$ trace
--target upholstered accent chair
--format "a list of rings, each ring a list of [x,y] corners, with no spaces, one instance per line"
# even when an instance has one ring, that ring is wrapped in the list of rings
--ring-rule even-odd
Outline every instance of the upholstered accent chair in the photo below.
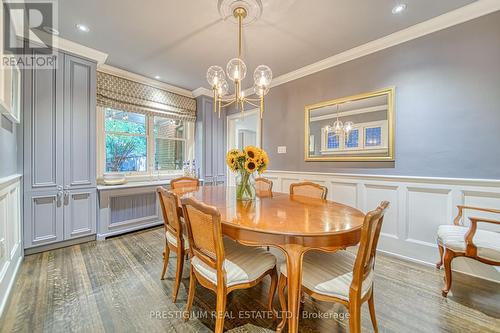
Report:
[[[272,196],[272,194],[273,182],[267,178],[259,177],[255,179],[255,186],[257,194],[257,195],[262,196]]]
[[[366,214],[361,232],[361,238],[356,256],[347,251],[340,251],[333,253],[314,251],[307,252],[304,256],[303,262],[302,289],[313,298],[322,301],[341,303],[346,306],[350,314],[349,323],[351,333],[357,333],[361,331],[361,304],[368,301],[370,315],[375,332],[378,332],[375,312],[373,292],[374,269],[376,250],[385,212],[390,202],[383,201],[378,208]],[[287,284],[287,266],[284,262],[279,268],[281,273],[278,286],[279,296],[282,311],[286,311],[287,306],[284,291]],[[286,322],[286,317],[278,326],[278,332],[281,332]]]
[[[290,195],[296,195],[315,198],[320,198],[325,200],[327,197],[328,189],[324,186],[311,182],[301,182],[297,183],[290,184]]]
[[[191,263],[190,270],[190,283],[185,318],[188,319],[190,315],[195,292],[196,281],[203,286],[215,292],[217,297],[216,306],[216,318],[215,333],[223,333],[224,323],[224,317],[227,295],[236,289],[244,289],[252,287],[259,283],[265,276],[269,275],[271,279],[268,306],[272,312],[272,302],[276,291],[277,281],[276,257],[261,248],[247,247],[223,237],[220,216],[220,212],[214,207],[206,205],[193,198],[183,198],[181,200],[189,238]]]
[[[170,181],[170,185],[172,189],[180,189],[193,188],[197,188],[199,185],[199,180],[195,178],[189,177],[181,177],[173,179]]]
[[[440,255],[440,261],[435,265],[439,270],[444,264],[445,278],[445,282],[442,291],[442,295],[446,297],[451,288],[452,280],[452,275],[451,264],[453,259],[457,257],[468,257],[489,265],[500,266],[500,233],[492,231],[477,229],[478,223],[486,223],[500,225],[500,220],[480,217],[469,217],[470,225],[466,226],[461,223],[464,210],[486,213],[496,214],[500,217],[500,210],[459,205],[458,212],[453,225],[442,225],[438,227],[437,236],[438,247]]]
[[[176,194],[167,190],[162,187],[158,187],[157,191],[162,212],[164,221],[165,235],[165,245],[163,255],[163,267],[161,275],[161,279],[163,280],[165,275],[169,260],[170,251],[176,253],[177,259],[175,282],[173,290],[172,298],[175,303],[177,297],[182,275],[184,259],[189,247],[189,242],[184,232],[181,217],[182,212],[179,206],[179,200]]]

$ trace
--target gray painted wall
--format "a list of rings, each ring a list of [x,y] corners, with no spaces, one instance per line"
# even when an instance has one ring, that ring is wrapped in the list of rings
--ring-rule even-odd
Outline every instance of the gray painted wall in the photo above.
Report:
[[[264,140],[263,147],[270,153],[270,170],[358,173],[417,176],[500,179],[500,11],[480,18],[376,53],[273,88],[267,97],[263,133]],[[396,159],[395,163],[381,162],[304,162],[304,105],[385,88],[390,86],[396,86]],[[287,154],[277,154],[277,146],[287,146]]]
[[[1,114],[0,116],[0,154],[1,158],[0,165],[0,178],[22,172],[22,144],[21,146],[22,134],[19,125],[12,122]]]

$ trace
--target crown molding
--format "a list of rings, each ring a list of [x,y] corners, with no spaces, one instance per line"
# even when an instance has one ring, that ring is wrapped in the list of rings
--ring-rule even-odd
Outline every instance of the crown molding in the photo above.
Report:
[[[55,41],[54,45],[56,45],[58,49],[72,53],[86,58],[91,59],[96,61],[98,65],[104,64],[108,56],[108,54],[97,50],[71,41],[57,36],[53,36]]]
[[[192,91],[192,94],[194,98],[201,96],[213,97],[213,93],[212,91],[208,89],[203,87],[200,87]]]
[[[107,64],[103,64],[97,67],[99,71],[116,76],[127,79],[144,84],[160,89],[164,90],[180,95],[192,98],[195,97],[191,91],[159,81],[138,74],[119,68]]]
[[[500,0],[478,0],[478,1],[420,23],[378,39],[327,58],[274,78],[270,87],[275,87],[286,83],[324,70],[371,54],[406,42],[474,19],[491,13],[500,10]],[[249,96],[253,94],[253,88],[245,89],[245,94]]]

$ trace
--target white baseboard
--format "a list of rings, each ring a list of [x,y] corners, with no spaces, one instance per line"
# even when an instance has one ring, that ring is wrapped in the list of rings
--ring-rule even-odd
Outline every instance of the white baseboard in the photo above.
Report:
[[[379,250],[405,259],[432,266],[438,261],[439,257],[436,241],[437,226],[444,224],[452,224],[457,212],[457,205],[466,205],[495,208],[500,207],[500,180],[425,177],[324,173],[269,170],[263,175],[274,182],[273,190],[287,193],[291,183],[308,180],[328,187],[328,199],[355,207],[365,212],[375,208],[382,200],[388,200],[391,204],[386,214],[379,243]],[[465,258],[456,258],[453,262],[454,270],[500,283],[500,271],[495,267]],[[479,228],[500,232],[498,226],[483,224]],[[469,215],[466,211],[462,222],[467,223]],[[498,219],[490,214],[473,214]]]

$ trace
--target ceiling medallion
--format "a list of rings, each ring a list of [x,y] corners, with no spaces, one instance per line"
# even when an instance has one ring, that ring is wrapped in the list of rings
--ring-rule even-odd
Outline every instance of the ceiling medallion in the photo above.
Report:
[[[247,68],[242,58],[242,32],[243,22],[245,19],[247,24],[257,20],[262,15],[262,4],[260,0],[219,0],[218,7],[223,19],[228,17],[227,13],[231,9],[233,18],[238,24],[238,55],[227,63],[226,70],[219,66],[211,66],[207,71],[207,80],[213,90],[214,102],[214,112],[218,113],[220,118],[221,108],[235,104],[238,110],[243,112],[245,104],[260,108],[260,115],[262,119],[264,109],[264,96],[268,93],[272,79],[272,71],[267,65],[259,65],[255,70],[253,74],[255,95],[259,98],[247,98],[241,88],[241,83],[246,77]],[[228,79],[232,81],[234,85],[234,94],[227,96],[229,93],[229,86],[226,80],[226,74]]]

